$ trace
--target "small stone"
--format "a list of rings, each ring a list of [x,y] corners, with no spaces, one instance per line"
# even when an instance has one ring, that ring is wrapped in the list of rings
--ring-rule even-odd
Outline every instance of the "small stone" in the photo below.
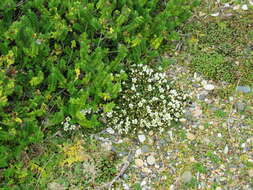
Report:
[[[112,150],[112,142],[105,142],[101,144],[101,147],[105,149],[103,150],[110,151]]]
[[[204,100],[206,97],[206,95],[204,94],[200,94],[196,97],[200,100]]]
[[[194,117],[198,117],[202,115],[202,110],[200,109],[196,109],[192,112]]]
[[[141,149],[142,153],[148,153],[150,150],[148,146],[146,145],[144,145],[144,147],[143,145]]]
[[[144,162],[140,159],[135,159],[135,165],[138,167],[142,167],[144,164]]]
[[[146,139],[145,135],[138,135],[138,138],[141,143],[143,143]]]
[[[224,154],[228,154],[228,149],[229,151],[227,144],[224,149]]]
[[[215,17],[219,16],[219,12],[218,12],[211,14],[211,16]]]
[[[150,169],[145,167],[145,168],[142,169],[142,172],[146,173],[150,173],[152,171]]]
[[[246,10],[244,11],[248,10],[248,8],[247,4],[243,4],[245,5],[242,5],[241,9],[242,7],[242,10]]]
[[[107,127],[106,132],[110,134],[114,134],[115,132],[112,128],[108,128]]]
[[[192,173],[190,171],[186,171],[182,174],[181,178],[183,181],[183,182],[187,183],[191,181],[192,177]]]
[[[142,151],[140,148],[136,150],[135,155],[137,158],[140,154],[141,156]]]
[[[205,86],[204,84],[204,89],[210,91],[214,89],[214,85],[210,84],[206,84]]]
[[[248,169],[248,173],[250,177],[253,177],[253,169],[250,169],[249,171]]]
[[[202,125],[200,125],[199,128],[200,130],[204,130],[204,126]]]
[[[238,103],[234,103],[236,104],[234,105],[238,112],[239,111],[244,111],[246,106],[246,104],[240,102],[236,102]]]
[[[123,174],[123,178],[126,180],[130,177],[126,174]]]
[[[191,133],[187,133],[187,138],[190,140],[194,140],[195,139],[195,135]]]
[[[147,158],[147,162],[150,166],[151,165],[155,164],[156,160],[155,160],[154,156],[150,155],[152,156],[148,156]]]
[[[51,190],[65,190],[66,188],[62,185],[58,183],[54,182],[48,184],[48,189]]]
[[[222,190],[222,188],[220,187],[216,187],[216,189],[214,190]]]
[[[240,7],[240,5],[235,5],[233,8],[233,10],[238,10]]]
[[[236,91],[245,93],[249,93],[251,90],[252,89],[248,86],[238,86],[236,89]]]

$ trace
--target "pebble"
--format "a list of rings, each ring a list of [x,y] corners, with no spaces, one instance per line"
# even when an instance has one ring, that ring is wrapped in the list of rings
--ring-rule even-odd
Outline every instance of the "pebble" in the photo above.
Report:
[[[194,140],[195,139],[195,135],[191,133],[187,133],[187,138],[190,140]]]
[[[107,127],[106,132],[110,134],[114,134],[115,132],[112,128],[108,128]]]
[[[143,145],[141,149],[142,153],[148,153],[150,150],[148,146],[146,145],[144,145],[144,147]]]
[[[135,165],[138,167],[142,167],[144,164],[144,162],[140,159],[135,159]]]
[[[229,151],[227,144],[224,149],[224,154],[228,154],[228,150]]]
[[[137,158],[140,154],[141,156],[142,151],[140,148],[136,150],[135,155]]]
[[[148,156],[147,159],[147,163],[150,165],[154,165],[156,161],[154,157],[155,156],[150,155],[152,156]]]
[[[248,173],[250,177],[253,177],[253,169],[250,169],[249,171],[248,169]]]
[[[58,183],[54,182],[48,184],[48,189],[51,190],[65,190],[65,187],[62,185]]]
[[[236,91],[245,93],[249,93],[251,90],[252,89],[248,86],[238,86],[236,89]]]
[[[235,105],[235,108],[239,111],[244,111],[246,106],[246,104],[239,102],[238,101]]]
[[[247,4],[243,4],[245,5],[242,5],[241,9],[242,7],[242,10],[246,10],[244,11],[248,10],[248,8]]]
[[[145,168],[142,169],[142,172],[146,173],[150,173],[152,171],[150,169],[145,167]]]
[[[205,86],[204,84],[204,89],[210,91],[214,89],[215,88],[214,85],[210,84],[206,84]]]
[[[146,139],[145,135],[138,135],[138,138],[141,143],[143,143]]]
[[[186,171],[182,174],[181,178],[183,181],[183,182],[187,183],[191,181],[192,177],[192,173],[190,171]]]
[[[194,117],[198,117],[202,115],[202,110],[200,109],[196,109],[192,112]]]
[[[202,130],[204,130],[204,126],[203,125],[199,125],[199,129]]]

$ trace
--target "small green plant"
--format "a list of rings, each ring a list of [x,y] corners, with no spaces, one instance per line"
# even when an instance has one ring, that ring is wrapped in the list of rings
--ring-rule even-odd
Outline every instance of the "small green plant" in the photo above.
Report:
[[[221,80],[229,82],[233,82],[235,81],[234,68],[233,64],[226,60],[225,57],[218,53],[210,53],[202,52],[192,58],[191,67],[196,71],[203,74],[203,75],[209,79],[220,80]]]
[[[130,132],[136,133],[140,131],[157,130],[161,132],[163,131],[165,127],[169,127],[173,122],[177,122],[183,114],[185,106],[187,102],[187,95],[182,93],[181,91],[177,91],[171,82],[167,78],[165,73],[154,69],[146,65],[139,64],[130,66],[127,72],[129,76],[129,80],[123,85],[123,89],[119,98],[116,102],[117,106],[115,106],[113,110],[102,115],[106,118],[106,124],[116,129],[120,133],[126,134]]]
[[[201,163],[194,163],[193,166],[193,170],[196,172],[203,173],[207,173],[207,170],[205,166]]]

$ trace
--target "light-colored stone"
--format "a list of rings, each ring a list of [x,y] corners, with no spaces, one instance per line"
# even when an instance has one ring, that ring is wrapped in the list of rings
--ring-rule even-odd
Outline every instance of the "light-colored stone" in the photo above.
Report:
[[[216,190],[222,190],[222,188],[220,187],[216,187]]]
[[[215,88],[214,85],[210,84],[206,84],[205,86],[204,84],[204,89],[210,91],[214,89]]]
[[[150,173],[152,171],[150,169],[145,167],[145,168],[142,169],[142,172],[146,173]]]
[[[249,5],[246,4],[242,5],[241,9],[246,11],[247,9],[248,11],[248,6]]]
[[[139,159],[135,159],[135,165],[138,167],[142,167],[144,164],[143,160]]]
[[[108,128],[107,127],[106,132],[110,134],[114,134],[116,132],[111,128],[112,127]]]
[[[186,171],[182,174],[181,178],[183,181],[183,182],[187,183],[191,181],[192,177],[192,173],[190,171]]]
[[[196,138],[194,134],[190,133],[187,133],[187,138],[190,140],[194,140]]]
[[[204,126],[202,125],[200,125],[199,128],[200,130],[204,130]]]
[[[141,143],[143,143],[146,139],[145,135],[138,135],[138,138]]]
[[[228,154],[228,150],[229,151],[227,144],[224,149],[224,154]]]
[[[196,108],[198,109],[195,109],[192,113],[194,117],[198,117],[202,115],[202,110],[200,108]]]
[[[250,169],[249,171],[248,169],[248,173],[250,177],[253,177],[253,169]]]
[[[140,148],[136,150],[135,155],[137,158],[140,154],[141,156],[142,151]]]
[[[48,184],[48,189],[51,190],[65,190],[66,188],[62,185],[58,183],[54,182]]]
[[[154,156],[150,155],[152,156],[148,156],[147,158],[147,162],[150,166],[151,165],[155,164],[156,161]]]

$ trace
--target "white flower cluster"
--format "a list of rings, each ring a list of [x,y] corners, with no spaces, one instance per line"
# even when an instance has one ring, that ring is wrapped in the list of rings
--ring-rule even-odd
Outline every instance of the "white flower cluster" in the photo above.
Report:
[[[78,125],[70,124],[71,118],[70,117],[66,117],[65,119],[66,120],[60,123],[63,125],[63,130],[66,131],[72,131],[76,130],[80,128],[80,125]]]
[[[120,133],[138,132],[138,130],[146,131],[150,129],[157,129],[162,132],[164,128],[170,126],[172,121],[178,121],[184,112],[184,108],[186,104],[187,100],[187,95],[172,88],[171,84],[167,79],[166,74],[160,71],[155,70],[146,65],[133,65],[128,72],[128,75],[130,79],[123,87],[122,93],[118,100],[117,105],[111,112],[104,113],[102,117],[106,117],[107,124],[116,129]]]

